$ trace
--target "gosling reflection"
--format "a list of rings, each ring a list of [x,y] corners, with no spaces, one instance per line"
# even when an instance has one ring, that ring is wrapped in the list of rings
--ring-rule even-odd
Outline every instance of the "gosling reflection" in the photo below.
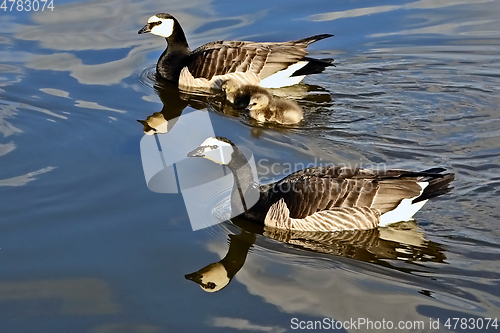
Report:
[[[243,231],[238,235],[228,235],[229,241],[229,248],[228,252],[224,258],[218,262],[212,263],[193,273],[185,275],[186,279],[191,280],[199,284],[202,289],[207,292],[216,292],[227,286],[235,275],[244,265],[248,252],[254,243],[256,238],[255,234]]]
[[[238,235],[229,235],[229,251],[221,261],[208,265],[194,273],[188,274],[184,277],[199,284],[204,291],[215,292],[225,288],[244,265],[248,252],[256,240],[256,233],[261,234],[266,237],[287,244],[292,245],[292,249],[280,247],[279,251],[304,254],[304,250],[315,256],[322,254],[339,256],[376,264],[403,272],[410,273],[417,270],[421,271],[425,269],[420,263],[417,268],[412,264],[416,263],[431,262],[443,263],[446,257],[440,244],[426,240],[423,233],[417,226],[416,221],[403,222],[384,228],[330,233],[326,232],[311,232],[295,231],[251,225],[236,218],[232,221],[241,228],[243,227],[250,231],[243,231]],[[391,265],[390,259],[400,261]]]
[[[169,82],[159,81],[153,86],[159,96],[163,106],[162,110],[152,114],[143,120],[136,120],[144,126],[143,130],[145,134],[150,135],[167,133],[174,125],[186,107],[190,106],[196,109],[201,109],[205,108],[209,102],[209,95],[194,94],[179,90],[177,86]]]

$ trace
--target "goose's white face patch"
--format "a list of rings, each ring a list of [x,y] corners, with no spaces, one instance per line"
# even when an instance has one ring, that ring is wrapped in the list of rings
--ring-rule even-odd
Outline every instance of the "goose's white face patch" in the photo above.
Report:
[[[232,154],[234,150],[230,144],[212,137],[210,137],[203,142],[200,146],[203,150],[203,157],[216,163],[226,165],[231,161]]]
[[[219,262],[211,265],[210,269],[203,273],[200,279],[201,281],[200,285],[203,290],[207,292],[216,292],[220,290],[226,286],[230,282],[227,271],[223,265]]]
[[[154,23],[155,25],[150,29],[150,33],[167,38],[171,35],[173,31],[174,21],[173,19],[164,19],[160,18],[155,15],[155,16],[150,17],[148,20],[148,24]]]

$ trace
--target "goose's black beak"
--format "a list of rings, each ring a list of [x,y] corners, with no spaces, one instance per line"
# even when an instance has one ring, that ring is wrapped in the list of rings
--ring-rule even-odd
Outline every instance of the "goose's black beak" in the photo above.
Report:
[[[197,272],[193,272],[195,273],[187,274],[185,275],[185,279],[190,280],[199,284],[201,284],[202,283],[200,277],[200,276]]]
[[[195,149],[187,154],[187,157],[204,157],[205,155],[205,147],[201,146]]]
[[[138,32],[138,34],[148,33],[151,32],[151,31],[148,24],[146,25],[141,29]]]

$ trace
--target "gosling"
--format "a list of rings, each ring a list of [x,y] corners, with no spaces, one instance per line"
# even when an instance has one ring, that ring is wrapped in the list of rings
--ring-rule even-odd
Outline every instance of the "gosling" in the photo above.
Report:
[[[240,85],[236,80],[228,79],[222,84],[221,88],[224,94],[227,101],[230,102],[235,109],[245,109],[248,105],[250,101],[251,96],[257,93],[261,93],[270,95],[267,89],[259,86],[253,85]]]
[[[294,101],[281,98],[273,95],[266,91],[267,92],[258,92],[251,95],[247,108],[250,117],[260,122],[272,122],[280,124],[289,125],[299,123],[303,118],[303,112],[301,107]]]

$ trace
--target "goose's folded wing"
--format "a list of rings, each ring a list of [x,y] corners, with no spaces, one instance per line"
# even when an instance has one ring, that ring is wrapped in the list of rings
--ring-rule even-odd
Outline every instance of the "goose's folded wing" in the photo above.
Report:
[[[378,210],[382,213],[392,210],[404,199],[417,197],[423,189],[418,183],[418,177],[410,178],[402,176],[404,172],[396,170],[382,173],[364,169],[351,169],[339,167],[320,167],[301,170],[276,183],[268,190],[266,199],[271,204],[283,199],[290,211],[290,218],[304,218],[320,211],[328,210],[334,207],[366,207]]]
[[[197,49],[192,52],[188,67],[189,71],[194,78],[205,78],[209,80],[216,76],[235,72],[252,73],[263,79],[281,70],[285,69],[304,58],[307,54],[306,48],[308,44],[303,40],[299,41],[282,43],[260,43],[237,41],[219,41],[206,44]]]
[[[291,218],[289,209],[284,200],[281,199],[271,206],[264,221],[265,226],[288,230],[329,232],[335,231],[356,230],[369,230],[377,227],[379,223],[380,211],[366,207],[332,207],[329,209],[316,212],[303,218]]]

